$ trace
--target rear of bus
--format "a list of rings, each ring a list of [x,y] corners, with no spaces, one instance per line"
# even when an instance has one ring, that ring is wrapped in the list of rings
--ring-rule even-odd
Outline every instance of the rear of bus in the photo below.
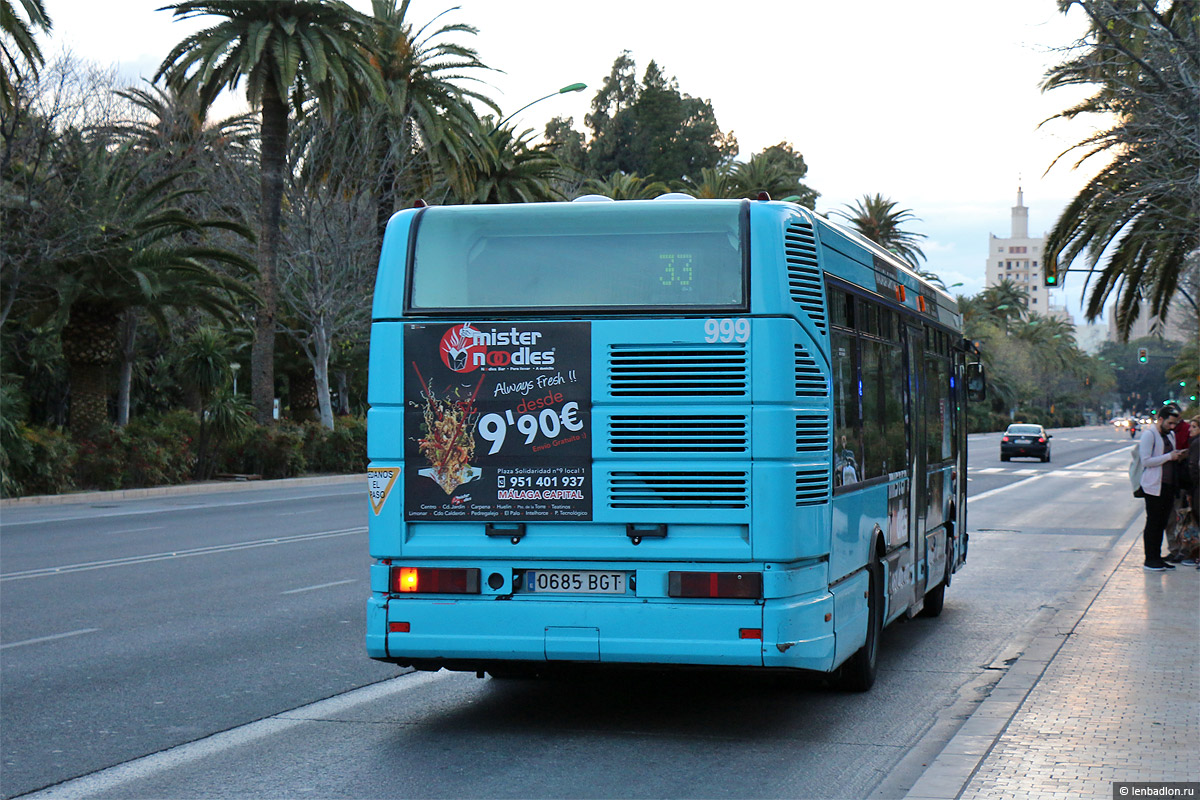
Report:
[[[809,212],[784,202],[662,200],[438,207],[401,211],[388,225],[378,276],[371,337],[369,411],[371,595],[366,643],[371,658],[403,665],[501,673],[568,663],[774,667],[830,671],[865,644],[868,542],[832,540],[828,333]]]

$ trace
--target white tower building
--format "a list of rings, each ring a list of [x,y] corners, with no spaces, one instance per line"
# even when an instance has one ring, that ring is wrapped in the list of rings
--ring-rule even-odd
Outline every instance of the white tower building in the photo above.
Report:
[[[1065,307],[1052,306],[1049,289],[1044,285],[1041,268],[1045,237],[1030,237],[1028,227],[1028,209],[1023,202],[1023,191],[1019,186],[1016,205],[1012,208],[1010,237],[1004,238],[991,234],[987,261],[985,287],[997,286],[1004,279],[1010,280],[1027,292],[1029,311],[1044,316],[1055,316],[1073,324],[1073,320]]]

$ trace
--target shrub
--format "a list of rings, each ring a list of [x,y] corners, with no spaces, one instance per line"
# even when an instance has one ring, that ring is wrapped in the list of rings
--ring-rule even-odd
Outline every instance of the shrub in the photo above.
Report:
[[[77,440],[78,459],[75,466],[75,482],[82,488],[106,491],[124,488],[123,484],[127,445],[122,429],[113,427],[97,428],[86,437]]]
[[[0,464],[2,495],[6,497],[42,494],[58,494],[74,489],[74,473],[77,455],[76,446],[62,431],[32,427],[19,422],[0,443]]]
[[[366,420],[361,417],[342,417],[337,419],[335,429],[331,431],[316,423],[306,423],[303,428],[304,434],[304,453],[308,469],[313,472],[347,474],[365,472],[367,463],[366,454]]]
[[[292,477],[306,471],[306,461],[303,453],[304,437],[302,430],[295,425],[281,424],[276,427],[255,425],[247,430],[239,440],[226,444],[222,449],[219,462],[223,471],[241,474],[254,474],[266,479]]]
[[[126,459],[123,472],[122,485],[126,487],[137,487],[178,484],[186,482],[191,476],[196,458],[193,445],[194,437],[190,432],[188,422],[194,423],[194,416],[189,412],[172,412],[170,423],[165,419],[157,421],[145,420],[133,420],[125,430]],[[176,418],[180,414],[184,415],[186,419]]]

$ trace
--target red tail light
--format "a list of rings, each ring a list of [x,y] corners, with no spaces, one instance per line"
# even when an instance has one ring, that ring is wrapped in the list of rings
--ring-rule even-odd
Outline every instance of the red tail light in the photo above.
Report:
[[[438,568],[393,566],[390,570],[390,583],[391,591],[401,593],[475,594],[480,593],[480,570],[473,568]]]
[[[1046,438],[1044,437],[1039,437],[1038,442],[1040,443],[1044,443],[1046,442]]]
[[[1009,442],[1010,440],[1008,436],[1006,435],[1007,436],[1003,436],[1001,441],[1004,442]]]
[[[754,572],[693,572],[671,571],[668,575],[668,596],[673,597],[759,599],[762,595],[762,574]]]

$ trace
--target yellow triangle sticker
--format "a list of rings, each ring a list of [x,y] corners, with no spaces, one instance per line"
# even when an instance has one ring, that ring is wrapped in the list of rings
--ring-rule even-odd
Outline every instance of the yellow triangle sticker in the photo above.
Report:
[[[379,515],[401,471],[401,467],[383,467],[370,469],[367,472],[370,502],[375,515]]]

